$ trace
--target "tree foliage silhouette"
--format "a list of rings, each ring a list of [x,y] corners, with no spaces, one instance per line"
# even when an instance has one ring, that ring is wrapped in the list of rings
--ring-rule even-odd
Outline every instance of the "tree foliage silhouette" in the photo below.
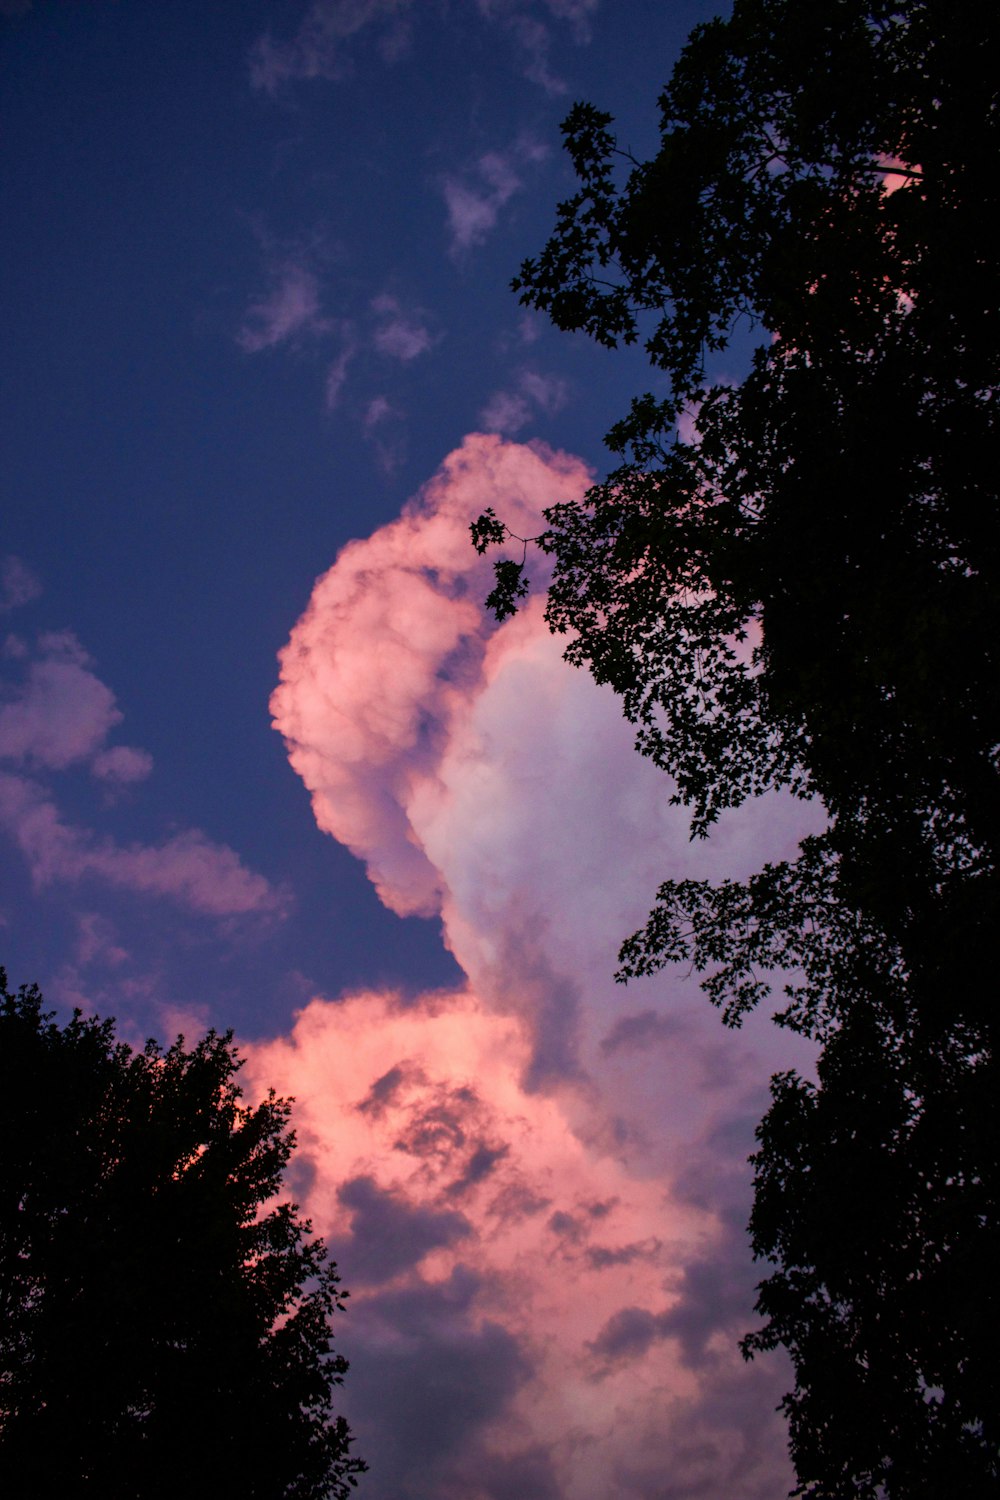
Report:
[[[741,883],[664,882],[647,925],[622,946],[620,979],[692,962],[731,1025],[781,982],[784,1024],[821,1043],[818,1085],[781,1074],[758,1136],[752,1247],[775,1267],[758,1291],[763,1326],[744,1341],[746,1354],[785,1345],[797,1382],[785,1401],[800,1495],[904,1497],[996,1495],[1000,1483],[995,1272],[998,1251],[994,953],[998,910],[1000,547],[997,506],[1000,138],[1000,16],[928,0],[735,0],[731,18],[696,29],[661,98],[661,146],[646,163],[619,152],[607,114],[577,104],[562,127],[580,186],[559,209],[554,235],[514,282],[522,301],[611,348],[642,340],[660,381],[607,436],[621,465],[581,503],[553,507],[539,545],[555,559],[546,617],[568,640],[567,657],[619,692],[641,751],[670,774],[697,836],[743,800],[777,789],[823,800],[830,823],[790,860]],[[712,384],[705,363],[756,329],[760,335],[742,381]],[[506,563],[491,602],[507,613],[525,587],[520,563]],[[480,551],[502,539],[503,523],[488,512],[472,530]]]
[[[230,1036],[211,1032],[188,1051],[181,1037],[165,1052],[153,1041],[138,1053],[116,1039],[113,1023],[75,1016],[60,1028],[33,987],[11,994],[0,969],[0,1489],[10,1500],[51,1495],[122,1500],[238,1495],[305,1500],[347,1496],[365,1464],[349,1455],[351,1433],[329,1403],[348,1366],[331,1348],[330,1316],[343,1305],[336,1269],[291,1202],[274,1203],[294,1142],[287,1103],[271,1095],[255,1108],[243,1104],[235,1077],[241,1065]]]

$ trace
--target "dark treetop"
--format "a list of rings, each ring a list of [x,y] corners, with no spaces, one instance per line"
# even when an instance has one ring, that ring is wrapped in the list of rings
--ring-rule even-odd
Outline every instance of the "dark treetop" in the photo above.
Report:
[[[165,1052],[152,1041],[139,1053],[115,1039],[113,1023],[75,1017],[63,1028],[44,1012],[37,988],[10,994],[0,969],[0,1475],[0,1491],[11,1500],[93,1496],[105,1500],[151,1500],[238,1495],[273,1500],[344,1499],[365,1464],[349,1456],[350,1433],[329,1405],[347,1363],[331,1351],[330,1316],[343,1305],[336,1270],[292,1203],[274,1203],[292,1148],[288,1103],[273,1096],[252,1109],[243,1104],[235,1079],[240,1063],[230,1037],[210,1033],[188,1052],[181,1038]]]
[[[736,0],[731,19],[697,29],[661,99],[661,149],[646,163],[618,151],[608,115],[578,104],[563,126],[580,190],[559,208],[554,236],[514,283],[523,301],[610,347],[642,339],[659,382],[608,435],[622,465],[579,504],[553,507],[540,545],[555,558],[547,618],[570,637],[566,656],[620,693],[640,750],[668,772],[699,836],[728,808],[776,787],[823,800],[829,828],[745,883],[664,882],[647,925],[622,946],[620,978],[692,961],[731,1024],[781,977],[787,1002],[780,1021],[821,1043],[817,1086],[789,1073],[773,1080],[773,1105],[759,1128],[752,1246],[774,1266],[758,1293],[763,1326],[744,1341],[746,1354],[786,1345],[797,1382],[785,1402],[800,1493],[812,1496],[984,1496],[1000,1488],[996,1315],[997,1199],[995,936],[998,920],[1000,545],[997,502],[1000,159],[1000,19],[995,10],[913,0]],[[758,344],[741,381],[711,384],[705,362],[755,331]],[[491,602],[502,616],[524,591],[520,561],[504,562]],[[480,550],[505,536],[491,513],[473,527]]]

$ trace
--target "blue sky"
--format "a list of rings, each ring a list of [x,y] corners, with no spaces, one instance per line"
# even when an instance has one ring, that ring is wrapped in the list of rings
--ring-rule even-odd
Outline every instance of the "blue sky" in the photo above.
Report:
[[[656,97],[702,4],[583,0],[255,0],[207,5],[189,0],[0,2],[2,445],[0,452],[0,940],[11,981],[38,980],[51,1004],[114,1014],[129,1039],[232,1025],[248,1055],[248,1083],[296,1095],[300,1144],[296,1191],[333,1245],[354,1295],[341,1341],[353,1363],[343,1401],[371,1467],[370,1500],[605,1500],[606,1495],[770,1500],[790,1483],[776,1406],[786,1374],[779,1361],[743,1368],[734,1343],[752,1322],[746,1157],[771,1070],[803,1059],[763,1018],[734,1038],[681,975],[615,989],[614,953],[667,873],[738,873],[794,845],[810,813],[777,801],[730,815],[707,846],[692,849],[660,775],[634,755],[616,702],[562,663],[535,606],[498,630],[481,613],[489,572],[466,544],[468,522],[487,504],[526,527],[553,498],[578,496],[607,460],[601,436],[650,379],[640,351],[606,352],[524,313],[508,288],[522,258],[539,250],[572,183],[557,127],[577,97],[611,110],[622,142],[640,157],[656,145]]]
[[[372,974],[410,985],[453,977],[433,927],[395,921],[379,906],[355,861],[314,833],[265,712],[277,654],[319,574],[344,542],[388,520],[485,413],[519,439],[538,437],[602,465],[601,436],[643,376],[641,360],[612,356],[524,318],[507,286],[522,257],[541,246],[570,180],[557,125],[576,96],[606,102],[637,151],[654,141],[654,99],[683,37],[705,7],[680,4],[359,4],[330,7],[326,33],[304,4],[84,3],[14,5],[0,32],[3,104],[3,551],[24,561],[44,590],[11,624],[12,630],[72,630],[126,715],[119,735],[153,755],[152,776],[113,805],[95,807],[92,787],[63,780],[61,806],[123,836],[153,837],[173,826],[198,827],[296,897],[287,922],[246,963],[194,932],[184,955],[150,912],[142,915],[167,987],[181,987],[255,1031],[302,999],[286,977],[293,968],[328,990]],[[8,867],[9,967],[37,977],[58,1000],[57,974],[79,892],[31,892]]]

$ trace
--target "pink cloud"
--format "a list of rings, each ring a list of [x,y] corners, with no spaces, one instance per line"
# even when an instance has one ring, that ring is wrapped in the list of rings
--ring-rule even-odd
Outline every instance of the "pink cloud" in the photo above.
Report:
[[[618,992],[611,981],[618,941],[640,922],[663,875],[740,873],[790,849],[816,816],[799,804],[773,797],[730,814],[711,841],[695,845],[661,775],[635,754],[616,699],[564,664],[538,599],[499,629],[482,615],[491,569],[469,546],[468,522],[490,504],[523,536],[537,531],[540,507],[582,494],[590,475],[576,458],[472,435],[392,524],[346,547],[316,590],[284,653],[272,710],[320,826],[363,858],[383,901],[397,912],[440,913],[445,940],[467,976],[462,989],[407,1001],[375,991],[307,1004],[290,1036],[251,1048],[251,1074],[296,1097],[305,1205],[336,1250],[351,1288],[349,1412],[379,1469],[367,1481],[373,1500],[499,1499],[530,1486],[552,1500],[663,1496],[666,1474],[675,1498],[770,1499],[790,1486],[781,1427],[774,1414],[786,1371],[777,1359],[744,1368],[735,1341],[751,1325],[754,1273],[743,1232],[750,1190],[745,1160],[770,1071],[810,1060],[804,1045],[757,1018],[740,1034],[725,1032],[692,981],[673,975]]]
[[[530,369],[524,369],[519,374],[513,387],[493,393],[480,413],[479,419],[485,430],[508,436],[518,432],[529,423],[538,412],[549,414],[562,408],[569,398],[568,382],[558,377],[545,375]]]
[[[41,585],[36,576],[18,556],[8,555],[0,559],[0,613],[7,613],[30,602],[42,593]]]
[[[92,672],[93,663],[72,631],[43,634],[34,649],[21,639],[9,638],[4,653],[9,661],[21,664],[22,681],[0,683],[0,758],[38,770],[62,770],[89,759],[92,775],[111,785],[133,784],[149,776],[153,759],[146,751],[130,746],[104,746],[108,733],[123,720],[111,690]]]
[[[366,433],[370,434],[388,421],[400,415],[384,395],[379,395],[370,401],[365,412],[363,425]]]
[[[312,271],[295,260],[287,260],[275,267],[273,288],[268,294],[250,305],[238,337],[239,344],[247,353],[255,353],[292,340],[325,335],[331,331],[333,326],[322,314],[318,279]]]
[[[379,353],[406,364],[433,348],[434,338],[418,314],[405,312],[396,298],[384,293],[372,301],[372,309],[380,320],[373,337],[374,344]]]
[[[362,423],[365,436],[373,446],[380,469],[387,475],[392,474],[400,465],[404,459],[406,447],[406,427],[405,414],[382,394],[372,399],[366,406]]]
[[[78,935],[75,956],[76,963],[85,967],[97,962],[116,968],[128,960],[130,954],[118,942],[114,927],[110,921],[99,913],[86,912],[78,914],[76,921]]]
[[[327,410],[333,410],[338,406],[343,389],[346,382],[350,366],[356,356],[357,348],[352,338],[348,337],[339,355],[328,368],[325,386],[325,403]]]
[[[439,882],[407,820],[408,789],[440,753],[439,740],[481,666],[489,629],[478,602],[489,589],[490,562],[476,559],[469,543],[468,522],[488,504],[499,506],[525,536],[539,525],[538,498],[568,499],[589,481],[580,461],[503,443],[482,434],[466,440],[396,521],[365,541],[349,542],[332,569],[319,580],[308,609],[281,654],[282,682],[271,701],[276,726],[286,739],[292,764],[310,790],[318,823],[365,860],[382,899],[401,915],[438,910]]]
[[[157,845],[130,844],[126,847],[65,822],[53,800],[35,783],[26,778],[2,774],[0,778],[0,824],[17,843],[37,887],[95,876],[110,884],[149,895],[170,897],[191,909],[213,917],[243,916],[254,913],[280,915],[286,904],[285,897],[271,887],[264,877],[247,869],[233,849],[213,842],[198,830],[186,830]]]
[[[788,1485],[773,1408],[778,1395],[774,1370],[744,1371],[732,1345],[747,1309],[747,1276],[734,1274],[735,1259],[717,1210],[694,1201],[657,1175],[628,1169],[618,1154],[584,1138],[564,1100],[521,1087],[531,1045],[518,1021],[494,1013],[469,993],[426,997],[415,1005],[367,992],[306,1007],[291,1037],[252,1049],[251,1080],[296,1095],[300,1169],[309,1175],[305,1203],[351,1279],[351,1313],[341,1341],[353,1363],[345,1409],[377,1467],[369,1482],[374,1498],[489,1494],[481,1475],[507,1484],[531,1462],[543,1464],[554,1495],[570,1500],[603,1500],[607,1493],[653,1495],[671,1471],[678,1495],[773,1496]],[[709,1286],[728,1295],[719,1306],[691,1294],[687,1267],[707,1267]],[[701,1167],[712,1169],[712,1143],[701,1140]],[[727,1410],[734,1389],[746,1410]],[[630,1465],[636,1482],[621,1482]]]
[[[522,56],[524,76],[554,96],[565,94],[567,86],[565,81],[552,72],[549,61],[552,39],[549,27],[532,12],[543,7],[513,0],[477,0],[478,9],[486,19],[500,23],[513,38]],[[590,40],[589,18],[597,8],[599,0],[545,0],[544,7],[554,19],[569,22],[575,43],[584,44]]]
[[[400,28],[399,19],[409,6],[410,0],[316,0],[308,8],[294,36],[288,41],[276,41],[269,33],[259,38],[250,52],[250,77],[253,86],[273,95],[288,81],[320,78],[334,80],[343,76],[348,66],[346,45],[372,23],[390,22],[389,30],[383,35],[382,54],[386,61],[394,61],[404,49],[405,35]]]
[[[458,255],[484,242],[495,227],[503,209],[510,199],[525,186],[518,169],[521,165],[540,161],[546,153],[545,148],[527,139],[521,139],[510,152],[489,152],[480,157],[471,171],[461,176],[450,175],[444,178],[442,187],[448,214],[448,225],[451,237],[451,254]]]
[[[371,31],[377,38],[377,51],[386,64],[396,63],[409,49],[411,0],[312,0],[293,36],[281,41],[268,32],[256,41],[248,54],[251,85],[273,96],[289,82],[318,79],[337,81],[351,75],[352,53],[362,34]],[[529,12],[536,7],[513,0],[477,0],[477,8],[486,21],[498,23],[511,33],[522,54],[524,75],[554,95],[565,91],[565,84],[551,73],[548,62],[551,40],[548,26]],[[590,40],[589,19],[600,0],[544,0],[544,8],[553,19],[569,23],[576,43]]]
[[[42,635],[34,649],[22,642],[6,655],[22,680],[0,685],[0,759],[13,763],[17,773],[0,773],[0,825],[20,848],[36,887],[94,877],[118,887],[174,900],[194,910],[217,918],[257,914],[281,915],[288,900],[262,876],[246,868],[231,847],[214,842],[198,830],[185,830],[157,844],[122,845],[65,819],[52,792],[33,778],[89,761],[92,774],[109,787],[133,785],[149,776],[153,757],[133,745],[106,746],[107,735],[123,718],[112,691],[93,673],[93,663],[73,633],[66,631]]]
[[[90,670],[92,663],[71,632],[44,635],[39,641],[37,655],[28,663],[25,678],[19,686],[7,688],[6,701],[0,701],[0,758],[60,770],[94,755],[103,744],[108,732],[123,719],[112,693]]]
[[[92,772],[99,779],[114,785],[130,785],[146,779],[151,774],[153,763],[152,756],[146,751],[131,746],[114,746],[97,754],[92,765]]]

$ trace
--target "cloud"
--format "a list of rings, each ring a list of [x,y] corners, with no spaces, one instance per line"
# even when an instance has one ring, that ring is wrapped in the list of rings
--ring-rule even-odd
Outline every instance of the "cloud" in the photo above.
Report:
[[[7,613],[32,601],[42,593],[41,583],[36,576],[19,557],[11,554],[0,559],[0,613]]]
[[[430,1252],[464,1237],[470,1226],[461,1214],[450,1210],[437,1210],[412,1204],[399,1194],[382,1189],[371,1175],[363,1175],[344,1181],[337,1194],[340,1205],[352,1211],[351,1252],[364,1267],[365,1283],[388,1281],[415,1266]]]
[[[372,309],[380,321],[374,332],[373,341],[377,352],[407,364],[433,347],[434,339],[419,313],[405,313],[396,297],[383,293],[372,301]]]
[[[38,655],[29,662],[24,683],[3,693],[7,701],[0,701],[0,759],[60,770],[94,755],[103,745],[107,734],[123,719],[112,693],[90,670],[92,664],[72,632],[44,634],[38,643]]]
[[[411,0],[316,0],[308,6],[298,27],[291,37],[281,41],[268,32],[256,40],[248,55],[251,86],[275,97],[290,82],[315,79],[339,81],[351,75],[354,49],[364,32],[373,31],[382,62],[392,64],[405,54],[409,47]],[[590,40],[589,20],[600,0],[545,0],[541,7],[516,0],[476,0],[479,13],[487,22],[499,24],[511,34],[523,57],[522,73],[551,94],[564,93],[566,85],[550,71],[551,30],[531,11],[544,10],[552,20],[569,23],[574,41],[580,44]]]
[[[106,737],[124,718],[110,689],[93,673],[93,663],[72,631],[41,634],[34,650],[21,640],[5,652],[8,660],[22,664],[23,675],[21,683],[0,683],[0,758],[36,770],[62,770],[89,759],[92,775],[111,785],[133,784],[149,776],[154,762],[148,752],[132,746],[105,746]]]
[[[153,761],[151,755],[145,751],[131,746],[115,746],[103,751],[96,756],[91,768],[94,775],[105,782],[120,785],[130,785],[146,779],[152,771]]]
[[[458,255],[483,243],[495,227],[503,208],[524,185],[518,169],[522,164],[536,162],[546,155],[544,147],[525,138],[511,152],[492,152],[482,155],[471,169],[461,176],[449,175],[444,178],[442,188],[447,209],[452,255]]]
[[[381,426],[399,415],[386,396],[380,395],[371,400],[366,409],[363,423],[366,434],[370,434],[374,432]]]
[[[340,353],[328,368],[325,385],[325,403],[327,410],[334,410],[339,403],[342,391],[347,379],[349,368],[357,353],[357,347],[352,337],[348,336]]]
[[[251,50],[249,60],[251,84],[273,96],[286,82],[317,78],[336,80],[344,77],[349,68],[347,45],[366,28],[375,23],[390,23],[382,35],[382,55],[385,61],[394,61],[405,47],[405,34],[400,21],[411,0],[316,0],[308,8],[294,36],[288,41],[276,41],[269,32],[258,39]]]
[[[505,444],[480,435],[449,456],[438,475],[396,521],[365,541],[350,542],[315,588],[310,605],[281,655],[282,682],[271,700],[275,724],[287,740],[291,762],[312,794],[314,812],[321,827],[364,859],[382,900],[401,915],[437,913],[440,903],[440,880],[408,818],[408,790],[436,760],[453,709],[464,705],[464,693],[480,673],[490,629],[478,602],[490,588],[491,564],[475,557],[469,542],[468,524],[486,506],[495,502],[523,535],[538,523],[538,495],[545,491],[553,502],[577,494],[590,478],[580,461]],[[384,691],[373,691],[372,662],[384,678]]]
[[[115,930],[111,922],[99,913],[85,912],[77,915],[77,944],[75,954],[76,963],[85,967],[98,962],[115,968],[129,959],[128,951],[119,944]]]
[[[373,446],[379,466],[383,473],[391,476],[404,460],[406,448],[406,425],[405,414],[384,396],[380,394],[372,399],[365,408],[362,424],[364,435]]]
[[[200,830],[186,830],[154,846],[135,843],[125,846],[66,822],[51,797],[36,783],[26,778],[0,774],[0,825],[14,839],[26,861],[36,887],[41,888],[57,882],[75,882],[92,875],[112,885],[149,895],[170,897],[190,909],[214,917],[281,914],[288,901],[284,894],[273,889],[264,877],[247,869],[233,849],[209,840]]]
[[[569,384],[560,377],[544,375],[534,370],[524,369],[519,374],[513,387],[493,393],[480,413],[479,420],[484,430],[510,436],[520,431],[539,413],[548,415],[562,408],[569,399]]]
[[[743,1229],[750,1202],[746,1158],[771,1071],[807,1060],[805,1045],[757,1019],[741,1034],[726,1033],[694,984],[674,974],[620,993],[610,981],[619,940],[639,923],[662,876],[741,874],[793,847],[812,815],[790,799],[767,798],[728,815],[711,841],[693,844],[661,774],[635,754],[616,699],[567,666],[544,624],[540,597],[499,629],[482,612],[491,569],[469,546],[468,522],[489,504],[522,536],[538,531],[541,507],[582,495],[591,476],[576,458],[478,433],[466,439],[393,523],[347,546],[320,581],[284,652],[272,709],[319,825],[362,857],[382,900],[397,913],[439,914],[445,940],[467,977],[463,988],[406,999],[372,990],[307,1004],[289,1035],[251,1047],[247,1076],[294,1097],[308,1211],[334,1247],[354,1296],[341,1339],[353,1365],[343,1405],[376,1467],[367,1483],[372,1500],[477,1500],[536,1492],[550,1500],[725,1496],[730,1500],[772,1500],[791,1483],[776,1408],[787,1372],[778,1358],[743,1367],[735,1342],[752,1325],[753,1271]]]
[[[589,20],[599,8],[600,0],[544,0],[548,8],[555,17],[568,21],[576,28],[577,38],[581,43],[590,41]]]
[[[0,773],[0,825],[19,847],[37,888],[94,876],[110,884],[146,894],[169,897],[192,909],[216,917],[283,912],[287,897],[243,865],[235,851],[196,830],[183,831],[156,845],[122,845],[65,819],[51,790],[40,779],[89,761],[91,773],[108,787],[136,784],[151,774],[152,756],[133,746],[107,746],[107,736],[124,718],[111,691],[94,673],[92,661],[72,631],[42,634],[33,648],[22,641],[6,655],[20,681],[0,683],[0,761],[7,761],[15,770]]]
[[[274,285],[268,294],[250,305],[238,336],[238,344],[248,353],[256,353],[283,343],[329,334],[335,326],[322,315],[318,277],[298,260],[285,260],[275,265],[272,273]]]
[[[477,0],[478,9],[486,19],[499,23],[510,33],[522,55],[522,71],[524,76],[541,87],[550,95],[556,96],[566,93],[565,81],[552,72],[549,61],[552,42],[550,28],[534,14],[540,7],[513,0]],[[569,23],[574,42],[585,45],[591,38],[589,21],[600,0],[545,0],[544,7],[553,19]]]

